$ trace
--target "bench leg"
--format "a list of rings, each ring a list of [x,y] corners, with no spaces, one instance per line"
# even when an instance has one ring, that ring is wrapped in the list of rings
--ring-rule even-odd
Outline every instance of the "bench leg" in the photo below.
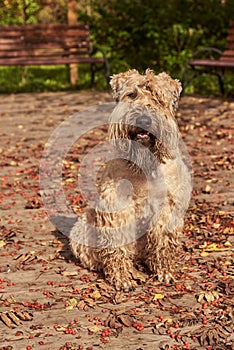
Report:
[[[183,88],[181,96],[183,96],[185,92],[185,88],[197,77],[201,74],[200,73],[195,71],[194,69],[188,66],[186,66],[182,74],[182,80],[181,78],[182,88]]]
[[[94,88],[95,84],[95,75],[97,70],[103,70],[103,74],[104,74],[106,80],[107,88],[108,89],[110,88],[109,84],[110,78],[110,70],[109,65],[107,61],[105,61],[104,66],[103,68],[99,69],[97,69],[95,64],[91,64],[91,88]]]
[[[225,94],[224,81],[224,71],[222,71],[221,74],[217,74],[218,79],[219,83],[220,91],[223,96]]]
[[[95,65],[93,64],[91,64],[91,88],[94,88],[95,78],[95,74],[96,70],[95,69]]]

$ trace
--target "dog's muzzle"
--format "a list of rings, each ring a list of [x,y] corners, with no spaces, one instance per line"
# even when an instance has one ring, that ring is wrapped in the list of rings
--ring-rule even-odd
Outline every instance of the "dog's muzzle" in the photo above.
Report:
[[[142,129],[145,130],[149,130],[149,129],[151,126],[152,125],[152,121],[150,117],[146,115],[142,115],[144,116],[137,117],[136,121],[136,125],[137,127]]]
[[[149,116],[145,115],[143,115],[136,118],[136,122],[134,130],[134,134],[132,135],[132,139],[145,145],[145,146],[149,146],[149,142],[150,144],[152,141],[152,136],[154,136],[150,133],[150,129],[152,124],[152,120]]]

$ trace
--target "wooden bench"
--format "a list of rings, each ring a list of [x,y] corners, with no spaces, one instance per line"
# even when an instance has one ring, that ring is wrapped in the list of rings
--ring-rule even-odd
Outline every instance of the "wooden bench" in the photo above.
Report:
[[[224,86],[224,76],[225,70],[234,68],[234,21],[232,21],[229,29],[226,41],[226,46],[223,52],[217,48],[209,47],[202,48],[202,49],[195,52],[189,59],[186,64],[182,77],[182,84],[184,89],[190,84],[193,79],[202,74],[212,74],[217,76],[218,78],[221,93],[224,94],[225,91]]]
[[[54,25],[22,25],[0,26],[0,66],[18,66],[41,65],[50,65],[89,64],[91,67],[91,83],[93,87],[96,71],[102,69],[107,81],[109,80],[109,65],[106,57],[103,51],[99,49],[93,50],[90,41],[90,34],[88,25],[75,25],[58,24]],[[100,55],[96,55],[99,50]]]

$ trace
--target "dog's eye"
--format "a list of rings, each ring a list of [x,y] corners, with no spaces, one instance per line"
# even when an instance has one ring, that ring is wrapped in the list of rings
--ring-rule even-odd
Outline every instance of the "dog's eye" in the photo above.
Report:
[[[130,93],[126,96],[129,98],[133,100],[134,99],[137,97],[137,93],[133,92],[134,93]]]

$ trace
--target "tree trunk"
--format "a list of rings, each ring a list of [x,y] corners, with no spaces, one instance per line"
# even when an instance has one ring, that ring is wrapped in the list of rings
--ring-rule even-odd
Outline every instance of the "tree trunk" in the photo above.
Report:
[[[77,6],[77,0],[68,0],[68,12],[67,14],[68,24],[76,24],[78,23]],[[77,84],[78,80],[78,65],[76,64],[70,64],[69,67],[70,79],[70,83],[73,85]]]

